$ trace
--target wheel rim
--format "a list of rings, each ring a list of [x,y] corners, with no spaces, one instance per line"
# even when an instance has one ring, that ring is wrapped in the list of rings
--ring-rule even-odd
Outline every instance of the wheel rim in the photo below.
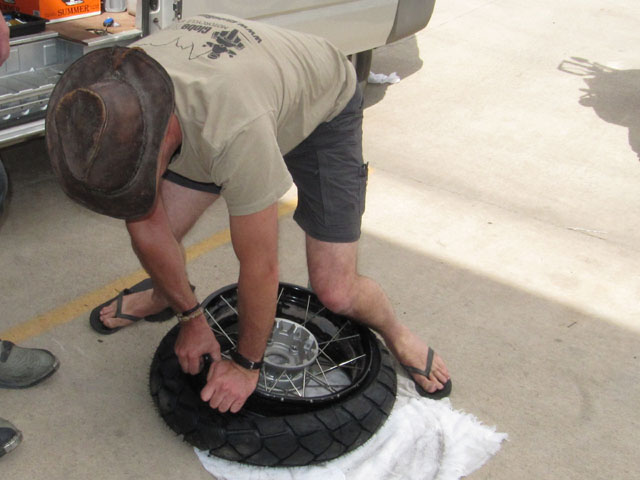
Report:
[[[273,332],[266,349],[264,361],[255,395],[280,402],[297,403],[320,403],[329,402],[347,394],[362,382],[370,367],[371,334],[369,330],[325,308],[311,291],[297,286],[281,283],[279,289],[276,317]],[[220,345],[223,357],[230,358],[230,354],[237,344],[238,332],[237,315],[237,285],[232,285],[210,295],[203,303],[208,322]]]

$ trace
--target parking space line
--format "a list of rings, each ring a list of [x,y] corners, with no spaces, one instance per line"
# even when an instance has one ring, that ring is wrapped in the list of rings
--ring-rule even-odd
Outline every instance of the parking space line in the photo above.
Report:
[[[120,278],[99,289],[77,298],[61,306],[18,324],[0,333],[0,339],[12,341],[18,343],[41,334],[52,329],[57,326],[66,324],[116,295],[120,291],[146,278],[147,274],[142,268],[130,274]],[[227,228],[198,243],[186,248],[187,263],[196,259],[204,254],[230,242],[230,230]],[[278,214],[279,218],[294,211],[296,204],[294,200],[278,203]]]

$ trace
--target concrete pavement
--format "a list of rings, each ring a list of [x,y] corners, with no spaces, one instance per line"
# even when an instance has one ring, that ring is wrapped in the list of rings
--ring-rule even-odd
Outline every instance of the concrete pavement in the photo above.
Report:
[[[418,35],[376,51],[372,70],[377,73],[398,72],[403,81],[393,86],[369,86],[365,116],[365,154],[372,168],[361,249],[360,269],[382,283],[400,317],[425,337],[446,359],[454,380],[453,407],[470,412],[511,436],[497,456],[470,477],[476,479],[546,478],[561,479],[635,478],[640,467],[637,451],[639,419],[640,289],[639,215],[640,193],[640,61],[636,48],[640,6],[631,0],[599,1],[440,0],[429,27]],[[89,213],[67,200],[52,177],[40,141],[1,152],[12,182],[11,200],[0,224],[0,337],[9,335],[27,346],[50,348],[61,360],[61,370],[46,383],[26,391],[0,391],[0,413],[25,432],[24,445],[0,461],[2,478],[62,479],[209,478],[189,446],[175,438],[154,411],[146,384],[152,352],[170,325],[140,324],[107,338],[97,337],[86,323],[89,309],[140,274],[121,222]],[[201,297],[236,279],[237,264],[224,234],[227,224],[223,204],[214,206],[186,240],[197,258],[189,264],[190,277]],[[282,280],[306,284],[302,235],[285,207],[281,220]]]

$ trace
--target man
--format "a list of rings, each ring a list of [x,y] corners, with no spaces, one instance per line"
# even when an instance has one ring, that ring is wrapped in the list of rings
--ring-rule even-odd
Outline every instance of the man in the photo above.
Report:
[[[8,341],[0,340],[0,388],[26,388],[38,384],[57,370],[59,363],[55,356],[46,350],[21,348]],[[0,458],[17,447],[22,439],[22,433],[10,422],[0,417]],[[9,28],[3,17],[0,21],[0,66],[9,56],[10,47],[9,38]],[[0,215],[2,214],[8,186],[7,175],[0,160]]]
[[[0,340],[0,389],[20,389],[35,386],[53,374],[59,368],[59,363],[56,357],[49,351],[42,349],[20,347],[7,340]],[[16,448],[22,440],[22,434],[12,423],[0,417],[0,458]]]
[[[349,60],[323,39],[225,15],[198,15],[134,43],[135,49],[120,48],[91,52],[69,68],[58,83],[50,101],[46,124],[47,144],[54,169],[67,195],[96,212],[125,219],[135,252],[152,280],[126,291],[92,312],[92,326],[102,333],[110,333],[139,319],[162,320],[175,311],[182,323],[175,349],[183,371],[195,375],[201,367],[201,356],[209,353],[214,360],[201,398],[219,411],[237,412],[257,385],[260,364],[275,316],[278,281],[277,236],[277,200],[290,188],[292,177],[298,188],[299,204],[293,217],[305,232],[310,285],[326,307],[364,323],[379,332],[402,365],[406,366],[422,395],[439,398],[451,390],[450,376],[441,358],[396,319],[388,300],[377,283],[356,273],[356,257],[367,174],[361,151],[362,95],[357,91],[355,74]],[[240,339],[232,360],[221,360],[220,351],[187,278],[180,240],[218,196],[224,196],[229,212],[232,245],[241,265],[238,284]]]

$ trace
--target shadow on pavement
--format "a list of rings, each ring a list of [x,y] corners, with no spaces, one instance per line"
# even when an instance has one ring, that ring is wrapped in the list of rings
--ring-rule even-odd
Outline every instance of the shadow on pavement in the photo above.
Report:
[[[625,473],[640,467],[636,453],[637,409],[640,387],[637,381],[638,334],[605,320],[526,291],[526,286],[506,283],[365,231],[362,248],[363,273],[382,281],[399,317],[440,352],[452,371],[454,385],[452,404],[511,436],[502,449],[474,478],[507,478],[514,465],[528,472],[527,478],[552,478],[573,479],[598,478],[603,464],[612,478],[629,478]],[[171,325],[139,324],[109,339],[97,338],[86,324],[86,312],[80,319],[59,326],[36,339],[40,345],[52,345],[64,368],[35,395],[28,391],[1,391],[5,414],[20,421],[22,430],[29,432],[30,445],[22,447],[8,466],[7,478],[32,478],[36,480],[68,478],[68,469],[73,468],[74,478],[84,478],[107,468],[112,478],[172,478],[177,470],[197,467],[195,456],[162,422],[150,402],[147,383],[150,360],[159,342]],[[284,258],[283,280],[296,282],[288,273],[304,264],[302,239],[291,219],[284,220],[284,239],[295,252]],[[190,267],[197,276],[206,271],[207,282],[197,282],[203,294],[219,287],[211,276],[229,252],[214,250]],[[67,452],[61,457],[47,445],[54,440]],[[14,303],[0,297],[0,311],[8,311]],[[75,280],[79,266],[70,265],[65,274]],[[90,229],[84,223],[77,223],[73,229]],[[212,478],[194,472],[189,478]],[[42,256],[50,246],[43,245]]]
[[[578,99],[581,105],[593,108],[597,115],[604,121],[628,128],[629,143],[633,151],[640,157],[640,69],[619,70],[580,57],[571,57],[571,59],[562,61],[558,68],[564,72],[583,77],[587,87],[580,90],[585,93]]]
[[[384,46],[374,50],[371,71],[374,73],[379,73],[388,75],[396,71],[402,82],[402,80],[419,71],[423,64],[421,58],[415,35],[389,45]],[[379,102],[384,98],[386,91],[390,84],[370,84],[367,85],[365,100],[365,108],[374,105]]]

